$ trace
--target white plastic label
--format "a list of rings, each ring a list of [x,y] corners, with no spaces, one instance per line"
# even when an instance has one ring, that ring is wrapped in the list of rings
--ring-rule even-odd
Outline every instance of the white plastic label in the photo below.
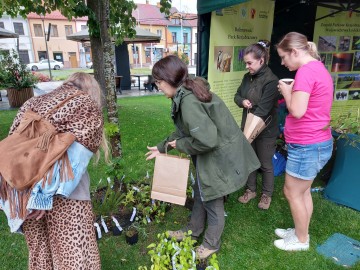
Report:
[[[102,236],[100,226],[99,224],[95,222],[94,225],[96,228],[98,236],[99,239],[103,237]]]
[[[101,222],[103,229],[104,227],[104,232],[107,233],[109,232],[106,224],[102,216],[101,217]]]
[[[134,207],[133,206],[133,211],[130,219],[131,223],[134,219],[135,218],[137,209]]]
[[[112,215],[112,219],[116,226],[119,230],[119,231],[123,231],[123,229],[120,225],[117,219],[113,216]]]

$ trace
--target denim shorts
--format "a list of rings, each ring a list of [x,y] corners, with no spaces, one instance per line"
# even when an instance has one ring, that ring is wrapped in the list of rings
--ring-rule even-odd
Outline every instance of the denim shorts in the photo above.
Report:
[[[319,171],[323,168],[330,158],[332,154],[333,144],[333,140],[331,139],[324,142],[312,144],[306,144],[308,145],[289,143],[287,144],[288,152],[288,157],[286,165],[286,173],[291,176],[305,180],[314,180]]]

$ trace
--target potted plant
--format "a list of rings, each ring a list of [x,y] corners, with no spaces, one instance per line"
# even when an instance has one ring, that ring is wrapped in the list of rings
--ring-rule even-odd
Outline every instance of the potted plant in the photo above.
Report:
[[[33,88],[38,81],[37,77],[33,75],[31,71],[27,69],[26,65],[21,62],[18,55],[14,49],[11,54],[9,53],[5,54],[3,59],[0,63],[0,88],[4,88],[7,89],[9,103],[10,107],[20,107],[25,101],[34,96]]]
[[[141,225],[139,222],[135,221],[130,226],[126,228],[125,233],[126,241],[129,245],[133,245],[137,243],[139,238],[139,235],[145,238],[147,235],[145,228],[141,226]]]
[[[332,122],[333,135],[335,139],[336,150],[333,168],[329,181],[324,191],[324,196],[329,199],[337,203],[351,207],[360,211],[360,198],[358,195],[358,191],[360,188],[360,181],[358,181],[360,158],[360,110],[358,107],[355,113],[348,113],[337,116]]]
[[[108,230],[115,230],[115,235],[119,235],[122,234],[117,231],[117,225],[113,226],[112,222],[113,222],[112,216],[116,215],[118,210],[121,203],[125,196],[118,192],[114,191],[109,185],[106,190],[105,194],[101,197],[93,197],[92,202],[93,206],[93,210],[96,216],[96,222],[100,222],[105,232]]]

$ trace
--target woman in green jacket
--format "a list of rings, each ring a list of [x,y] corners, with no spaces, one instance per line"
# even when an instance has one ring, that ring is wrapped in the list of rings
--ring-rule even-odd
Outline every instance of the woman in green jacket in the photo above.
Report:
[[[152,75],[159,90],[163,91],[167,98],[172,99],[172,107],[171,116],[177,130],[156,146],[148,147],[147,160],[154,158],[160,153],[164,153],[167,145],[167,150],[176,149],[191,156],[196,169],[196,179],[194,189],[194,204],[190,222],[182,229],[178,231],[169,231],[169,235],[180,241],[184,236],[184,232],[191,230],[193,238],[197,239],[203,232],[207,221],[207,228],[205,232],[203,242],[196,250],[197,256],[201,259],[205,259],[220,248],[220,240],[224,225],[224,196],[240,189],[245,183],[249,174],[258,168],[260,164],[252,148],[244,136],[224,102],[216,95],[210,91],[210,87],[206,80],[199,77],[193,79],[189,78],[187,67],[177,56],[167,56],[156,63],[152,70]]]

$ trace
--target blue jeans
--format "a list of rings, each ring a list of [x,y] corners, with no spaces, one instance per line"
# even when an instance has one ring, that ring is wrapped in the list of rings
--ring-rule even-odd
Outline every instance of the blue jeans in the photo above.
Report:
[[[304,145],[300,144],[288,143],[288,157],[286,167],[286,173],[291,176],[305,180],[314,180],[319,171],[323,168],[330,158],[332,153],[333,145],[333,140],[331,139],[324,142]]]

